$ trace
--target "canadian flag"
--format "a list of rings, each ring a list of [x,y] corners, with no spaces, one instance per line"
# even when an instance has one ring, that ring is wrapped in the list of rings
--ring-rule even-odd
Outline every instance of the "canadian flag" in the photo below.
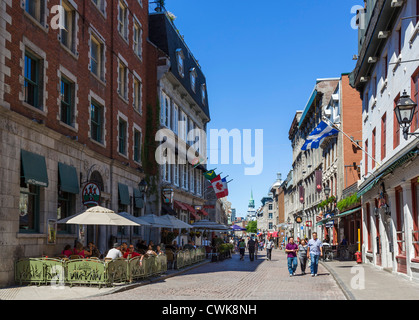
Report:
[[[214,190],[218,199],[225,197],[226,189],[225,185],[222,180],[220,175],[217,176],[217,177],[211,180],[211,183]],[[227,192],[228,194],[228,191]]]

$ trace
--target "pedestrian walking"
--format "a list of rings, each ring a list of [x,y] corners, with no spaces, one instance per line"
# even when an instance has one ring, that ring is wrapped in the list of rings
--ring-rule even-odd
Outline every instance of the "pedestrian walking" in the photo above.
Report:
[[[300,241],[299,250],[299,256],[301,271],[304,276],[305,274],[305,272],[308,258],[307,255],[308,246],[306,241],[307,240],[303,239]]]
[[[291,237],[289,238],[289,242],[287,245],[285,249],[285,253],[287,253],[288,270],[289,270],[290,277],[294,276],[297,268],[298,263],[297,258],[298,246],[295,242],[294,244],[294,239],[295,238]]]
[[[323,247],[322,241],[317,238],[317,234],[315,231],[312,236],[312,240],[311,238],[308,243],[307,257],[310,257],[311,261],[311,273],[312,277],[317,276],[318,267],[319,259],[323,254],[322,245]]]
[[[258,251],[259,243],[257,237],[255,237],[255,259],[257,260]]]
[[[239,245],[240,256],[240,260],[244,260],[245,251],[246,245],[244,240],[243,237],[240,241],[238,247]]]
[[[254,261],[255,254],[255,250],[256,246],[255,248],[256,243],[254,239],[253,240],[253,236],[248,242],[248,249],[250,261]]]
[[[267,255],[267,260],[271,260],[272,252],[273,246],[274,248],[274,243],[273,238],[270,238],[266,245]]]

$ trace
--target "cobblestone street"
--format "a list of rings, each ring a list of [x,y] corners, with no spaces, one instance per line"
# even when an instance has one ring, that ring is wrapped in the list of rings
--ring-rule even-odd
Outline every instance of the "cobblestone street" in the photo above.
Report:
[[[260,252],[257,260],[251,262],[246,254],[245,261],[240,261],[237,253],[230,259],[215,263],[209,263],[171,278],[158,282],[118,293],[91,298],[101,300],[213,300],[286,300],[292,299],[303,300],[309,299],[318,300],[345,300],[345,296],[333,278],[323,266],[319,265],[319,276],[314,278],[309,274],[301,276],[299,266],[295,277],[289,277],[285,255],[283,251],[273,250],[272,261],[265,261],[265,252]]]

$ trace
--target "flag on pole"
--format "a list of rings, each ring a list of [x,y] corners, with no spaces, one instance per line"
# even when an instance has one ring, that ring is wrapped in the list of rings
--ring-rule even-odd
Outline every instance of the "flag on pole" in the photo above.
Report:
[[[227,179],[225,178],[223,178],[222,181],[224,188],[224,197],[227,197],[229,195],[228,186]]]
[[[224,197],[225,189],[223,182],[220,175],[217,176],[212,180],[211,181],[212,186],[215,193],[218,199],[222,198]]]
[[[203,173],[204,177],[208,180],[211,181],[217,177],[217,176],[214,170],[210,170]]]
[[[305,143],[302,148],[304,151],[308,149],[315,149],[319,148],[320,144],[320,143],[324,138],[338,134],[339,132],[338,130],[333,128],[327,124],[323,121],[320,122],[320,123],[312,132],[308,137]]]

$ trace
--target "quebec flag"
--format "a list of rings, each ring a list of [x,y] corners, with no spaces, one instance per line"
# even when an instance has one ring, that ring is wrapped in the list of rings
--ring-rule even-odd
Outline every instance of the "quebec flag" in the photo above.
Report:
[[[305,143],[302,148],[302,150],[313,149],[317,149],[324,138],[338,134],[339,132],[338,130],[333,128],[327,124],[323,121],[313,130],[313,131],[308,137]]]

